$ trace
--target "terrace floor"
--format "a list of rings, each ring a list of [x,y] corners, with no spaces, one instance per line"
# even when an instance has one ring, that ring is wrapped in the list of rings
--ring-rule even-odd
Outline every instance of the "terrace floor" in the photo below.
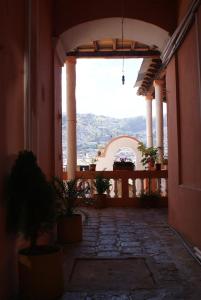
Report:
[[[201,267],[197,261],[191,256],[184,246],[180,238],[169,227],[167,223],[167,210],[163,209],[132,209],[109,208],[101,210],[88,209],[89,219],[84,224],[83,242],[64,246],[65,264],[65,293],[61,300],[79,300],[83,299],[88,300],[139,300],[146,299],[153,300],[172,300],[176,299],[185,300],[201,300]]]

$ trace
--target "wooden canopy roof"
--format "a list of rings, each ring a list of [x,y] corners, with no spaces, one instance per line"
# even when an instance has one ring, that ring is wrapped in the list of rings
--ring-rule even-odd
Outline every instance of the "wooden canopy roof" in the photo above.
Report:
[[[111,58],[116,57],[123,57],[121,56],[133,58],[149,57],[154,58],[159,57],[160,53],[156,45],[149,46],[136,41],[125,39],[122,42],[122,39],[104,39],[102,40],[96,40],[84,45],[77,47],[71,51],[65,54],[68,56],[85,57],[91,58],[89,57],[107,57]]]
[[[158,78],[157,77],[162,66],[162,63],[160,57],[156,58],[146,58],[144,59],[139,72],[138,75],[135,85],[135,87],[138,87],[137,95],[146,95],[148,91],[152,91],[152,85],[154,80]]]

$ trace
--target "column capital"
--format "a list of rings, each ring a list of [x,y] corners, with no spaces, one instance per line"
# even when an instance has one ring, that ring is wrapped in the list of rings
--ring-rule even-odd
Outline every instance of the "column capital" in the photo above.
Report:
[[[163,86],[164,84],[164,80],[160,79],[158,80],[154,80],[153,85],[155,86],[153,87],[159,86]]]
[[[66,63],[72,64],[76,64],[76,57],[74,56],[68,56],[66,59]]]
[[[145,96],[145,100],[151,100],[152,101],[153,100],[153,96],[151,92],[147,92],[147,94]]]

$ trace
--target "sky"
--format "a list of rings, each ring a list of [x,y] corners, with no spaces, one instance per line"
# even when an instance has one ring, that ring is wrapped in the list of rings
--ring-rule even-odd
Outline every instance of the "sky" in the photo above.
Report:
[[[124,66],[125,84],[122,86],[122,71],[123,59],[77,59],[76,70],[76,99],[77,113],[92,113],[92,114],[108,116],[118,118],[126,118],[146,115],[146,105],[144,97],[136,95],[137,90],[134,86],[142,61],[142,59],[124,59]],[[62,69],[62,109],[64,113],[66,110],[66,75],[65,68]],[[153,115],[155,114],[153,106]]]

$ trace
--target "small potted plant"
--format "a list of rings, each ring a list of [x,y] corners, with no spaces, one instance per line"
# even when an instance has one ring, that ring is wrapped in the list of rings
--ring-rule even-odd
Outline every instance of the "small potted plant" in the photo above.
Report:
[[[94,181],[94,185],[96,189],[97,194],[93,195],[95,196],[95,207],[98,208],[102,208],[106,207],[106,199],[107,195],[105,193],[110,187],[111,186],[110,179],[106,178],[105,178],[101,175],[97,175]]]
[[[48,232],[52,229],[55,223],[55,195],[50,183],[46,180],[45,176],[37,163],[35,155],[30,151],[21,151],[18,156],[7,179],[6,189],[7,209],[7,227],[8,233],[12,234],[19,235],[29,242],[29,246],[19,251],[19,273],[20,295],[20,299],[25,299],[29,300],[36,299],[50,299],[59,297],[63,291],[63,282],[62,259],[61,249],[53,245],[38,245],[38,239],[43,233]]]
[[[141,153],[142,155],[142,159],[141,161],[143,165],[144,166],[148,166],[148,169],[152,169],[154,166],[158,157],[158,149],[155,147],[147,147],[141,142],[140,141],[138,145],[138,149]]]
[[[135,168],[135,163],[130,160],[131,159],[125,158],[120,158],[119,160],[115,160],[113,164],[113,170],[134,170]]]
[[[82,240],[82,215],[76,212],[76,208],[80,205],[81,201],[85,196],[89,189],[88,185],[85,187],[83,183],[77,179],[74,179],[66,181],[61,180],[56,176],[53,181],[53,186],[55,190],[57,202],[57,227],[58,241],[62,243],[67,243],[78,242]]]

